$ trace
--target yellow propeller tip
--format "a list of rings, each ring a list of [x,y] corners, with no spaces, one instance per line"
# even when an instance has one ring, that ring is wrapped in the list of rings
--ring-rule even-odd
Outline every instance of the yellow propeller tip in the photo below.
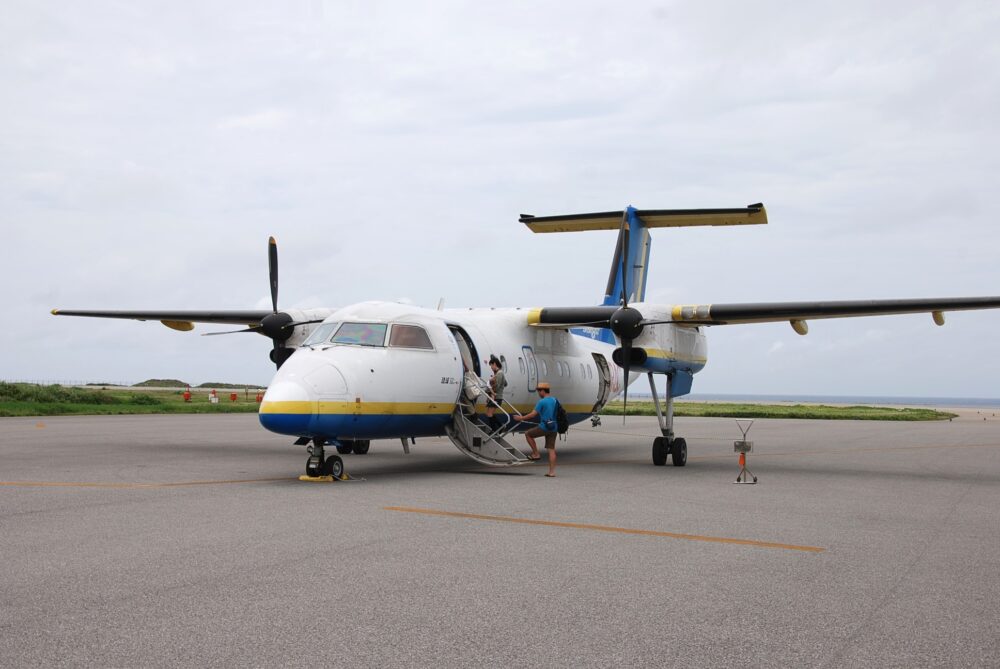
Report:
[[[272,245],[276,245],[276,241],[274,237],[270,235],[269,240],[269,244]]]
[[[52,315],[58,315],[59,312],[58,309],[52,309],[51,312]]]

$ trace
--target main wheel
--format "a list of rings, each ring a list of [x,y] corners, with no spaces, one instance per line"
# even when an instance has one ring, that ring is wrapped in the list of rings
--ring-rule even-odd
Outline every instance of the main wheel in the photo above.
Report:
[[[353,450],[355,454],[368,454],[370,447],[370,440],[359,440],[354,442],[353,443]]]
[[[323,467],[324,473],[338,479],[342,477],[344,470],[343,460],[338,456],[332,456],[327,458]]]
[[[654,439],[652,450],[652,458],[654,466],[664,466],[666,462],[668,450],[667,440],[663,437],[658,437]]]
[[[312,456],[308,458],[306,468],[306,475],[312,477],[317,477],[323,475],[324,462],[317,456]]]
[[[679,467],[686,465],[687,457],[687,448],[686,441],[682,438],[678,438],[673,441],[670,450],[671,452],[672,464]]]
[[[351,454],[355,449],[355,442],[349,441],[341,441],[336,445],[336,449],[338,453],[343,455],[347,454]]]

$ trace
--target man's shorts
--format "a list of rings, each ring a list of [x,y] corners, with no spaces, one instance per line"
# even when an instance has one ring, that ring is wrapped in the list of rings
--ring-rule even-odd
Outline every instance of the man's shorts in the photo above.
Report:
[[[530,429],[525,433],[526,435],[534,438],[544,436],[545,438],[545,449],[556,449],[557,432],[548,432],[537,426]]]

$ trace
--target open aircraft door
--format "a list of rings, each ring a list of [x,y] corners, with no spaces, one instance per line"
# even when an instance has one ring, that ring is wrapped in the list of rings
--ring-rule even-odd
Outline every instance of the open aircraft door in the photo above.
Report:
[[[598,391],[598,398],[591,412],[597,414],[608,401],[611,390],[611,378],[610,369],[605,356],[599,353],[593,353],[598,373],[598,380],[599,384]]]
[[[532,348],[529,346],[522,347],[525,360],[528,383],[528,389],[531,393],[536,391],[538,379],[537,363]]]

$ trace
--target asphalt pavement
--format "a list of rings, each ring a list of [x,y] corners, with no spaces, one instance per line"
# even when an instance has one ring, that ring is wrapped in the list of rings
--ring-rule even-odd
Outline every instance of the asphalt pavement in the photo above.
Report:
[[[749,431],[756,448],[748,458],[759,484],[733,485],[738,469],[732,442],[741,436],[733,420],[680,418],[676,426],[690,447],[687,467],[653,467],[649,457],[656,419],[606,417],[600,428],[576,427],[559,447],[558,478],[543,478],[544,465],[489,470],[467,459],[444,439],[420,440],[406,456],[399,442],[376,441],[368,455],[344,456],[353,482],[301,483],[306,451],[260,428],[255,415],[76,417],[0,420],[0,666],[672,666],[1000,666],[1000,415],[972,411],[949,423],[760,420]]]

